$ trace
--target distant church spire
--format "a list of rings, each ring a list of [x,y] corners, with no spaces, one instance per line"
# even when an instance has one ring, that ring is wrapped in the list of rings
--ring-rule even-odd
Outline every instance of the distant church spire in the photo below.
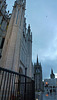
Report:
[[[53,69],[51,69],[51,74],[53,74]]]
[[[53,69],[51,69],[51,71],[50,78],[53,79],[55,78],[55,74],[53,73]]]
[[[37,65],[38,63],[38,54],[37,56]]]

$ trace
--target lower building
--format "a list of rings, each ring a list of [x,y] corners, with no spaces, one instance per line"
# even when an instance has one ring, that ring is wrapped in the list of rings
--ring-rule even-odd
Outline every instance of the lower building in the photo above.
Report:
[[[50,93],[57,93],[57,78],[53,79],[45,79],[44,82],[44,92],[49,94]]]
[[[52,93],[57,93],[57,78],[55,78],[55,73],[54,75],[52,68],[51,70],[50,79],[45,79],[44,82],[44,89],[45,93],[49,93],[47,94]]]

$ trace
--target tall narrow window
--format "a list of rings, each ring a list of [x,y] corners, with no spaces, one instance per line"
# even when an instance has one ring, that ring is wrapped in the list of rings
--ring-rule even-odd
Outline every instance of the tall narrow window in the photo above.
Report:
[[[21,26],[22,18],[23,11],[22,10],[20,22],[20,26]]]
[[[17,24],[19,12],[19,9],[18,11],[16,20],[16,24]]]
[[[4,48],[3,47],[4,42],[5,38],[3,38],[0,46],[0,49]]]

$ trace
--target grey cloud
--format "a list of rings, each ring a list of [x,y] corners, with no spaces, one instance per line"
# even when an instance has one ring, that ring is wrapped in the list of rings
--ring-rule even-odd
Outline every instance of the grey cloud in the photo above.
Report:
[[[54,71],[54,73],[57,73],[57,56],[56,58],[52,60],[48,58],[44,58],[46,59],[43,61],[42,60],[43,72],[43,77],[45,78],[49,78],[50,77],[51,69],[52,67]]]

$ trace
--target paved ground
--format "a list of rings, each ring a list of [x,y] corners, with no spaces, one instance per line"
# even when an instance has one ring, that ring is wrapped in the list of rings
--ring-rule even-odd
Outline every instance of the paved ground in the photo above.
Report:
[[[35,95],[35,100],[57,100],[57,95],[55,94],[53,94],[49,95],[44,93],[38,92],[36,92]]]

